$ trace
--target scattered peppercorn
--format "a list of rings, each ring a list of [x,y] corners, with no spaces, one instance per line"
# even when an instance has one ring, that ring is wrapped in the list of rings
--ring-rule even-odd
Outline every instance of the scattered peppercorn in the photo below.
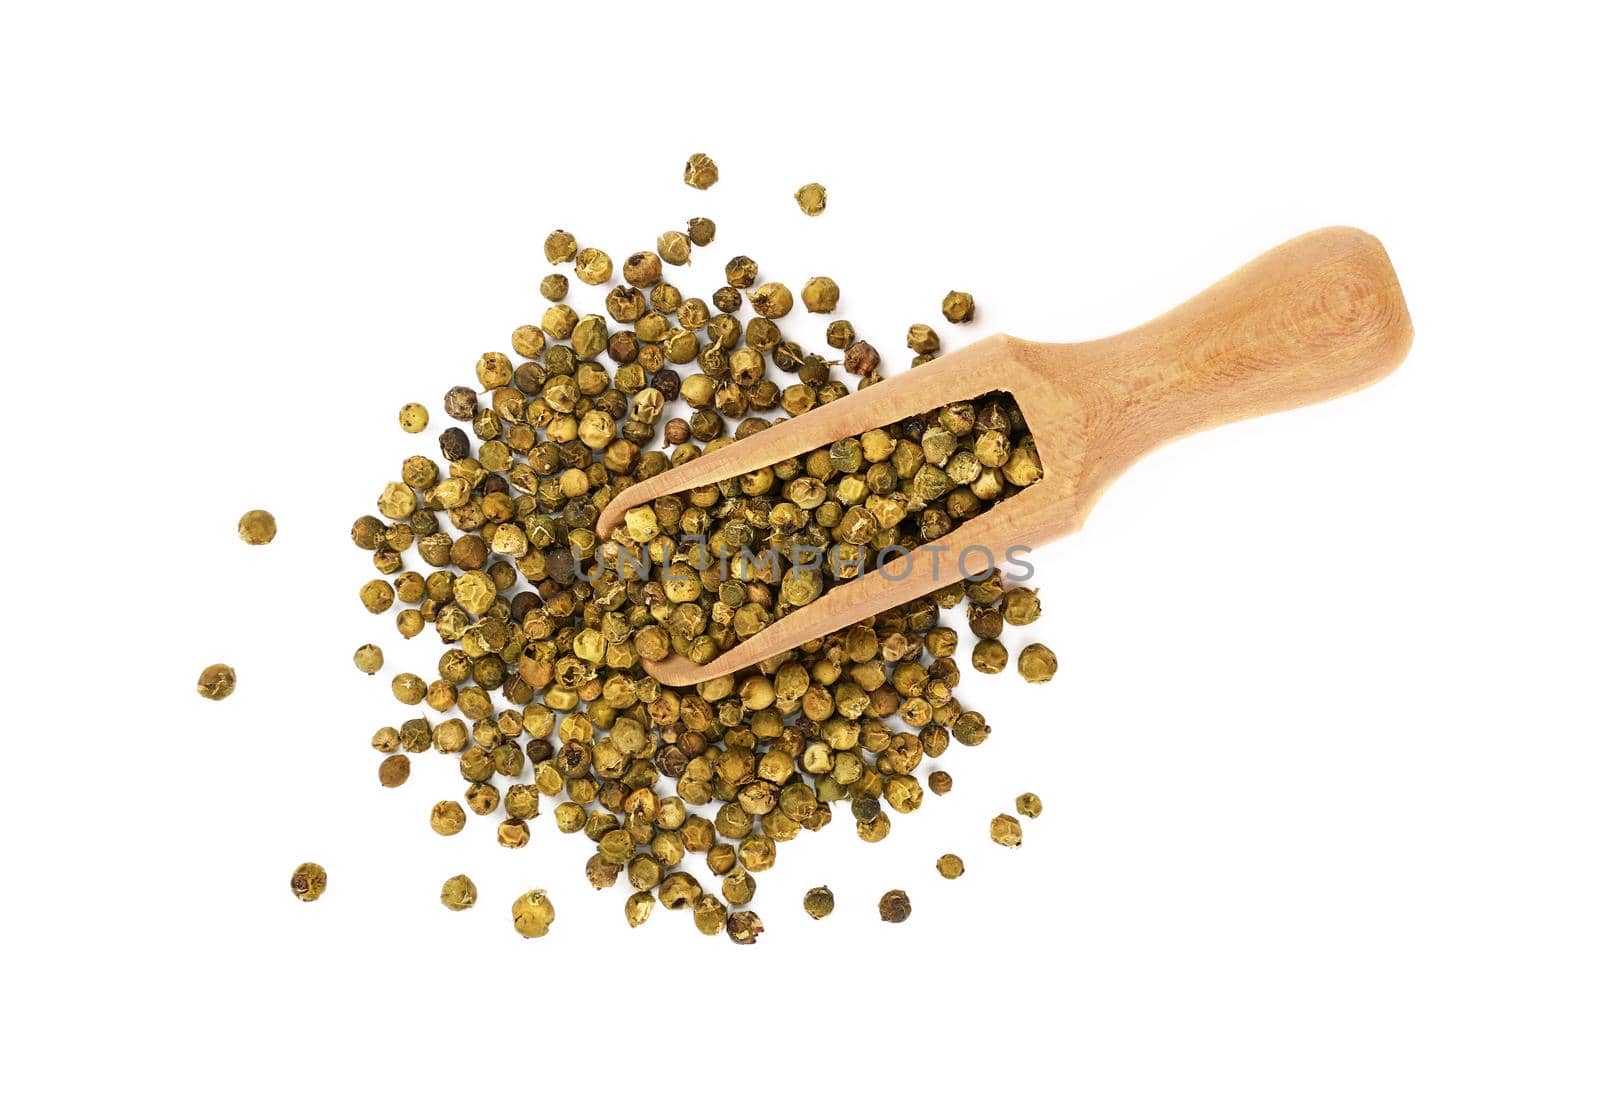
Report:
[[[952,290],[944,297],[941,308],[944,316],[950,323],[964,323],[972,321],[975,309],[975,305],[972,297],[969,293]]]
[[[826,886],[819,886],[808,890],[804,896],[803,905],[806,912],[812,919],[819,920],[831,914],[834,910],[835,900],[831,889]]]
[[[399,413],[399,424],[402,430],[408,433],[420,433],[426,429],[429,421],[429,414],[425,406],[420,403],[412,402],[402,406]]]
[[[707,190],[718,181],[719,174],[717,164],[705,153],[695,153],[688,158],[683,176],[685,183],[698,189]]]
[[[994,842],[1003,846],[1012,848],[1020,846],[1022,842],[1022,832],[1019,820],[1011,815],[1002,813],[996,816],[990,823],[990,836]]]
[[[235,691],[237,678],[233,668],[225,664],[213,664],[203,669],[198,680],[197,691],[200,695],[214,701],[220,701],[231,695]]]
[[[274,515],[264,510],[257,509],[245,512],[238,522],[238,535],[248,545],[256,546],[268,544],[275,538],[277,528]]]
[[[388,788],[395,788],[405,783],[409,777],[410,769],[410,758],[404,754],[394,754],[386,757],[379,765],[379,779],[382,786]]]
[[[299,865],[291,875],[290,886],[292,894],[303,902],[312,902],[321,897],[326,890],[327,880],[326,870],[319,864],[312,862],[306,862]]]
[[[947,879],[955,879],[964,874],[964,863],[958,855],[951,853],[940,855],[936,863],[936,867],[940,875]]]
[[[825,210],[827,199],[827,191],[823,185],[813,182],[800,187],[795,194],[795,199],[802,212],[809,216],[818,216]]]
[[[544,890],[536,889],[524,893],[512,903],[512,916],[515,929],[525,938],[540,938],[547,933],[555,918],[555,910]]]
[[[878,909],[882,921],[892,923],[902,923],[911,916],[911,904],[906,892],[895,888],[885,893],[879,902]]]
[[[1042,801],[1037,794],[1026,792],[1016,798],[1016,808],[1019,814],[1030,819],[1039,817],[1042,812]]]
[[[1053,652],[1043,644],[1035,643],[1022,648],[1018,658],[1018,669],[1024,679],[1031,683],[1047,682],[1052,679],[1057,669],[1057,659]]]

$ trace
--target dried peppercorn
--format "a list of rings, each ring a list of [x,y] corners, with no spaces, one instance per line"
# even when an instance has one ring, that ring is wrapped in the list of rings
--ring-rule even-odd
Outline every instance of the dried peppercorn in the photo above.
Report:
[[[795,194],[795,199],[802,212],[809,216],[818,216],[825,210],[827,199],[827,192],[825,187],[819,183],[812,182],[800,187]]]
[[[835,904],[834,896],[830,888],[826,886],[813,887],[805,893],[803,905],[806,912],[813,920],[819,920],[828,916],[833,912]]]
[[[541,281],[539,289],[542,297],[551,302],[561,302],[568,296],[569,284],[567,277],[558,273],[553,273],[545,276]]]
[[[544,889],[533,889],[518,897],[512,904],[513,925],[519,934],[526,938],[539,938],[545,936],[555,919],[555,910]]]
[[[908,328],[906,344],[913,352],[924,355],[930,355],[938,352],[940,345],[939,337],[932,327],[922,323],[917,323]]]
[[[357,648],[353,656],[353,660],[357,668],[366,674],[371,675],[382,669],[384,662],[383,652],[378,646],[369,643]]]
[[[404,784],[408,779],[410,771],[410,758],[404,754],[394,754],[386,757],[379,765],[379,779],[382,786],[388,788],[394,788]]]
[[[425,430],[429,422],[429,414],[425,406],[420,403],[412,402],[403,405],[399,412],[398,419],[401,429],[408,433],[420,433]]]
[[[735,944],[746,945],[753,944],[764,929],[762,921],[754,911],[735,911],[727,917],[726,930],[728,936]]]
[[[880,900],[878,906],[879,914],[882,921],[892,923],[902,923],[911,916],[911,905],[908,895],[904,890],[894,889],[885,893]]]
[[[212,664],[201,671],[196,690],[201,696],[216,701],[224,700],[235,691],[237,679],[234,669],[226,664]]]
[[[435,833],[444,836],[452,836],[460,833],[466,824],[466,813],[460,804],[446,799],[435,804],[430,814],[430,824]]]
[[[936,867],[940,875],[947,879],[955,879],[964,874],[964,863],[958,855],[951,853],[940,855],[936,863]]]
[[[302,902],[311,902],[317,900],[324,894],[327,884],[327,872],[321,865],[313,862],[305,862],[296,867],[291,875],[290,884],[291,893]]]
[[[934,793],[941,796],[948,793],[953,788],[953,778],[947,771],[937,770],[930,773],[928,777],[928,787]]]
[[[1057,669],[1057,659],[1053,652],[1043,644],[1035,643],[1023,647],[1018,657],[1018,668],[1022,676],[1027,682],[1034,683],[1046,682],[1052,679]]]
[[[952,290],[943,299],[941,309],[946,320],[953,323],[964,323],[972,321],[976,307],[970,293]]]
[[[446,879],[441,889],[440,900],[443,906],[452,911],[460,911],[472,908],[476,903],[478,896],[476,885],[468,876],[461,874]]]
[[[1042,812],[1042,801],[1039,796],[1030,792],[1026,792],[1017,796],[1015,805],[1019,814],[1030,819],[1039,817]]]
[[[544,242],[544,253],[548,263],[555,264],[572,261],[576,256],[578,251],[576,238],[564,230],[558,229],[548,235]]]
[[[832,313],[837,307],[841,293],[836,282],[830,278],[823,276],[810,278],[802,289],[802,301],[808,312],[821,314]],[[834,327],[841,324],[837,322],[830,324],[828,335],[828,343],[837,348],[845,347],[835,344]],[[844,321],[843,326],[849,330],[849,323]]]
[[[274,539],[277,531],[275,517],[269,512],[259,509],[245,512],[238,522],[238,534],[241,540],[252,546],[266,545]]]
[[[711,157],[703,153],[695,153],[689,157],[685,165],[684,176],[685,183],[695,188],[703,190],[708,189],[718,181],[719,173],[717,165]]]
[[[712,219],[703,217],[690,218],[687,224],[687,234],[695,247],[704,247],[710,244],[715,238],[716,226]]]
[[[990,823],[990,831],[991,839],[996,843],[1006,847],[1019,847],[1022,842],[1022,832],[1019,820],[1011,815],[1002,813],[996,816]]]

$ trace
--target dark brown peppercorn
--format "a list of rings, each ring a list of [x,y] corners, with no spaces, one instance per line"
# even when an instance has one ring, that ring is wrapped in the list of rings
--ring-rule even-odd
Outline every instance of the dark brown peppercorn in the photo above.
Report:
[[[449,390],[444,397],[444,409],[449,416],[460,421],[472,422],[477,409],[477,396],[475,390],[465,386],[457,386]]]
[[[460,461],[470,455],[471,447],[469,437],[464,430],[456,427],[451,427],[442,432],[439,438],[439,443],[442,455],[447,461],[452,462]]]

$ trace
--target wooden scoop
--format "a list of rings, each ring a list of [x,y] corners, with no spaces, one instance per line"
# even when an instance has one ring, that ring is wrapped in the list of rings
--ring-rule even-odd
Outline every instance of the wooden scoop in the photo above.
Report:
[[[1106,486],[1138,458],[1168,441],[1207,428],[1335,397],[1369,385],[1396,368],[1410,348],[1413,330],[1397,278],[1381,244],[1365,231],[1333,227],[1306,234],[1264,254],[1174,310],[1136,329],[1095,342],[1045,345],[998,334],[627,488],[604,508],[596,528],[600,539],[609,538],[627,510],[669,493],[721,481],[950,403],[1001,389],[1012,394],[1036,440],[1044,477],[930,544],[888,561],[864,576],[840,583],[814,602],[790,613],[703,666],[677,655],[643,665],[660,682],[679,687],[748,669],[771,657],[989,568],[1015,547],[1033,548],[1077,530]],[[973,547],[964,572],[959,557]]]

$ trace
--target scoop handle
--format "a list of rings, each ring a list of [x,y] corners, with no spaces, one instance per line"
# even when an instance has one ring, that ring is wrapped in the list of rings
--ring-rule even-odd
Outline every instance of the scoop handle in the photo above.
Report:
[[[1356,228],[1334,227],[1311,232],[1272,249],[1168,313],[1134,330],[1090,343],[1053,347],[1065,385],[1080,406],[1087,406],[1083,469],[1078,479],[1079,504],[1085,512],[1102,489],[1136,459],[1165,442],[1202,429],[1332,398],[1368,386],[1396,368],[1409,350],[1414,332],[1399,283],[1385,250],[1376,238]]]

